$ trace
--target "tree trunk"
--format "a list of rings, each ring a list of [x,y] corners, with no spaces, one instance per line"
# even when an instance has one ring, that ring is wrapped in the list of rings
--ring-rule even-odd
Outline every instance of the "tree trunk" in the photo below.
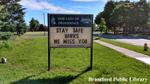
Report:
[[[117,28],[113,27],[114,35],[116,35],[116,29]]]

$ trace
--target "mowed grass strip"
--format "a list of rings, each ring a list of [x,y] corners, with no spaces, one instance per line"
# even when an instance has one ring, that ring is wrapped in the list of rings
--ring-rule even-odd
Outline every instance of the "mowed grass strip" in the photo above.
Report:
[[[143,46],[139,46],[130,44],[117,41],[109,39],[104,38],[100,38],[100,40],[114,45],[125,48],[131,50],[135,51],[136,52],[142,53],[150,56],[150,49],[147,50],[149,51],[144,51],[144,46],[143,48],[144,44]]]
[[[109,78],[110,77],[137,77],[146,78],[149,80],[146,82],[129,82],[132,84],[149,84],[150,82],[150,66],[144,64],[138,61],[131,58],[129,58],[113,50],[95,43],[94,42],[93,57],[93,69],[92,71],[88,71],[87,67],[89,66],[90,55],[89,51],[91,50],[84,48],[58,48],[52,49],[52,54],[51,52],[52,58],[52,66],[51,71],[47,71],[47,39],[45,38],[39,38],[25,39],[21,38],[23,39],[18,39],[14,41],[10,41],[11,46],[7,50],[7,48],[0,50],[0,57],[4,56],[8,59],[8,63],[6,64],[0,64],[0,83],[3,84],[65,84],[69,83],[74,84],[93,84],[97,83],[114,84],[121,84],[130,83],[128,82],[90,82],[88,81],[89,77],[100,78],[105,77]]]

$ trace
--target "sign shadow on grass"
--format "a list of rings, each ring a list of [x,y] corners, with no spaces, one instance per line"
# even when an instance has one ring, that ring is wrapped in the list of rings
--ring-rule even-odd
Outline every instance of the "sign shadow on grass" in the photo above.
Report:
[[[19,80],[11,83],[12,84],[67,84],[77,78],[81,75],[91,70],[90,66],[89,68],[88,66],[87,68],[78,74],[74,76],[75,75],[63,76],[58,76],[53,78],[49,78],[45,79],[47,78],[43,79],[32,79],[30,78],[35,77],[41,74],[41,73],[36,75],[32,75],[25,78]]]

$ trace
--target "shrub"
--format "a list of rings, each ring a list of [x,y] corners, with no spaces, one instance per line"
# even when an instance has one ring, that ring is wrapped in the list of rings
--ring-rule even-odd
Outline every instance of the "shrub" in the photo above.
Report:
[[[144,51],[148,51],[148,46],[146,42],[144,45]]]
[[[9,48],[9,45],[7,41],[0,41],[0,49],[6,47],[4,48]]]
[[[8,32],[0,32],[0,40],[7,40],[11,37],[12,33]]]

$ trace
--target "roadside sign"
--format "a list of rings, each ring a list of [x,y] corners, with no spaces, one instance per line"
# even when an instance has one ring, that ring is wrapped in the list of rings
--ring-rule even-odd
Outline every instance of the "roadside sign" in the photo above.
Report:
[[[80,48],[84,47],[89,48],[91,47],[92,29],[93,16],[91,15],[75,15],[71,14],[73,15],[65,14],[50,14],[48,15],[49,21],[49,33],[50,33],[49,37],[50,41],[49,44],[50,42],[50,47],[53,48],[74,48],[78,47]]]
[[[51,60],[51,48],[90,48],[90,67],[92,70],[92,64],[93,54],[92,56],[93,50],[93,39],[92,35],[93,27],[93,15],[89,14],[48,14],[48,70],[50,70]]]

